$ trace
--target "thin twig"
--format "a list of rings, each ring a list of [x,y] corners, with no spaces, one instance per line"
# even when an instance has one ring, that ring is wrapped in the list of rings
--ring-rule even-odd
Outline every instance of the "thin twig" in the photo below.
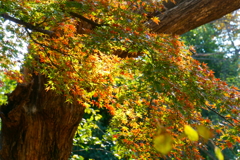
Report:
[[[215,113],[220,117],[226,121],[233,126],[235,126],[233,123],[226,119],[227,118],[223,116],[219,113],[211,108],[207,106],[207,108],[211,111]]]
[[[64,53],[57,49],[55,49],[51,47],[41,43],[36,40],[32,37],[30,32],[26,29],[26,31],[28,34],[31,40],[35,43],[43,47],[49,48],[49,49],[57,52],[66,56],[70,56],[68,54]]]
[[[216,114],[227,122],[232,126],[235,126],[233,123],[226,119],[227,118],[223,116],[219,113],[208,106],[206,106],[208,109]],[[203,94],[203,98],[206,99],[208,99],[204,96]],[[200,98],[201,98],[199,95],[197,96]],[[203,108],[202,107],[202,109],[203,109]]]
[[[96,148],[97,149],[93,148],[90,148],[86,149],[75,150],[72,152],[78,152],[79,151],[80,152],[90,150],[97,150],[109,153],[113,153],[112,152],[104,149]]]

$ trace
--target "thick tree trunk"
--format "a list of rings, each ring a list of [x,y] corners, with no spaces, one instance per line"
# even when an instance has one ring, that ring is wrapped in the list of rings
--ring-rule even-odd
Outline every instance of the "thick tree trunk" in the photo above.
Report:
[[[2,127],[2,141],[0,155],[0,160],[67,160],[71,152],[73,136],[83,115],[84,107],[75,102],[71,104],[66,102],[64,95],[57,94],[52,91],[45,91],[44,87],[45,77],[38,75],[40,76],[34,76],[32,82],[27,85],[18,85],[16,89],[9,96],[8,105],[1,107]]]

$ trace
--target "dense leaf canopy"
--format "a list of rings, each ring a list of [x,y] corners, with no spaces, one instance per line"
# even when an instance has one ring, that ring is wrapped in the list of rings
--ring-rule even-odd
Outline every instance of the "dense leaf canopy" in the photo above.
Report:
[[[240,141],[237,135],[239,128],[239,113],[240,95],[236,87],[230,87],[223,81],[214,77],[213,71],[209,70],[206,64],[202,64],[192,58],[191,53],[177,36],[153,33],[144,23],[149,20],[156,24],[160,23],[159,18],[154,16],[150,17],[148,13],[154,13],[155,9],[163,7],[161,3],[157,3],[146,1],[134,1],[78,0],[74,1],[36,0],[25,1],[15,0],[1,0],[1,27],[0,34],[1,38],[0,45],[2,50],[0,55],[1,69],[6,75],[22,84],[30,83],[32,74],[40,74],[47,77],[46,91],[53,90],[58,94],[64,94],[67,98],[67,104],[76,101],[85,106],[88,112],[92,105],[101,108],[106,108],[112,116],[111,122],[108,130],[116,144],[114,152],[119,158],[156,159],[157,157],[181,159],[180,157],[188,157],[188,159],[201,159],[200,150],[206,150],[204,143],[215,135],[221,135],[211,141],[214,146],[218,146],[217,155],[221,156],[220,148],[222,149]],[[219,121],[214,121],[201,115],[202,110],[208,110],[220,117]],[[28,44],[28,53],[23,55],[24,59],[19,59],[20,53],[18,48],[23,41]],[[20,62],[26,72],[22,73],[13,70],[13,66]]]

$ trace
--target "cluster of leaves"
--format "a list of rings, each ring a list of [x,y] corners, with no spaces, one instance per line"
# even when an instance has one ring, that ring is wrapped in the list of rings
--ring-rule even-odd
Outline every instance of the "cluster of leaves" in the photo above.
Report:
[[[240,142],[237,136],[239,120],[238,120],[240,95],[236,87],[229,87],[226,83],[215,77],[205,64],[193,59],[190,53],[179,39],[170,35],[158,34],[153,33],[143,25],[147,18],[146,14],[152,4],[146,1],[119,1],[87,0],[65,1],[45,0],[41,1],[1,1],[1,5],[5,7],[2,12],[18,18],[31,25],[26,26],[24,35],[29,37],[29,49],[29,53],[26,57],[26,66],[31,68],[33,73],[45,75],[48,79],[46,90],[54,90],[58,93],[66,95],[68,104],[75,100],[86,107],[86,112],[90,114],[88,119],[84,119],[79,128],[76,138],[77,142],[86,143],[83,148],[92,143],[104,144],[103,139],[116,143],[112,148],[114,155],[120,159],[155,159],[160,157],[180,159],[181,156],[190,159],[202,159],[199,150],[206,150],[204,143],[213,133],[207,135],[201,133],[211,131],[222,136],[211,142],[223,149],[230,143]],[[90,106],[95,106],[100,109],[105,108],[112,116],[111,122],[106,132],[113,136],[109,140],[109,136],[95,139],[91,129],[96,127],[96,123],[99,119],[98,109],[92,110]],[[223,125],[215,123],[200,114],[203,109],[212,111],[223,118]],[[222,160],[222,153],[216,148],[217,156]],[[158,23],[158,19],[153,18],[154,23]],[[193,128],[198,128],[198,134]],[[93,137],[86,140],[86,136]],[[199,134],[202,138],[196,138]],[[42,30],[32,27],[36,26]],[[30,32],[35,30],[39,32]]]
[[[11,93],[15,87],[16,86],[16,82],[8,78],[7,77],[7,76],[1,73],[0,76],[1,80],[0,81],[0,105],[6,104],[7,102],[7,94]]]
[[[171,49],[171,46],[166,47],[166,43],[162,49],[163,43],[157,47],[159,50],[158,54],[144,57],[147,65],[140,68],[145,68],[138,78],[134,73],[136,80],[132,79],[129,83],[130,88],[124,89],[125,93],[124,100],[119,111],[113,119],[112,124],[116,127],[121,125],[120,132],[117,136],[122,138],[122,145],[127,143],[126,150],[129,151],[130,149],[140,157],[149,157],[157,154],[151,147],[151,140],[159,131],[159,127],[164,127],[165,131],[160,131],[160,135],[164,134],[175,142],[170,156],[179,157],[186,156],[185,153],[192,159],[199,159],[198,155],[197,148],[202,146],[194,145],[182,135],[184,126],[190,124],[194,126],[205,125],[215,129],[223,130],[226,126],[222,127],[218,124],[214,125],[209,119],[201,116],[201,111],[202,109],[219,111],[219,115],[230,109],[235,112],[237,110],[238,102],[235,103],[235,109],[231,108],[227,109],[226,98],[221,100],[221,94],[230,94],[235,89],[226,90],[226,84],[213,76],[213,72],[207,70],[206,67],[200,67],[198,62],[192,59],[182,48],[177,53],[176,51],[178,47],[164,52],[165,48]],[[237,140],[235,136],[231,137],[230,136],[237,133],[236,126],[233,130],[229,128],[230,133],[226,133],[228,138]],[[119,151],[122,155],[126,156],[126,151],[121,148]],[[233,98],[233,102],[238,98],[237,97]],[[237,119],[232,123],[238,123]],[[189,150],[197,150],[194,153]],[[182,148],[178,146],[185,146]],[[156,42],[154,46],[157,46]],[[126,82],[122,84],[128,84]],[[237,111],[235,116],[237,117]]]
[[[104,108],[99,109],[98,107],[88,107],[90,108],[86,108],[85,114],[79,126],[74,139],[74,147],[72,153],[74,158],[77,154],[80,155],[86,159],[117,159],[113,154],[112,150],[111,152],[111,147],[113,146],[115,142],[113,140],[111,132],[107,131],[107,128],[109,124],[110,120],[112,116],[108,113],[106,109]]]

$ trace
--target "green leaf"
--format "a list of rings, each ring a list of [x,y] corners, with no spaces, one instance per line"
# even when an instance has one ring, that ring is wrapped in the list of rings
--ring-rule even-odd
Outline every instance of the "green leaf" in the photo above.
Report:
[[[219,160],[224,160],[224,157],[220,149],[216,146],[215,147],[214,151],[218,159]]]
[[[197,131],[192,128],[191,126],[187,125],[184,126],[184,131],[185,133],[191,141],[198,141],[199,137]]]
[[[65,5],[66,3],[66,7],[70,7],[81,8],[83,7],[82,3],[76,2],[66,2]]]

